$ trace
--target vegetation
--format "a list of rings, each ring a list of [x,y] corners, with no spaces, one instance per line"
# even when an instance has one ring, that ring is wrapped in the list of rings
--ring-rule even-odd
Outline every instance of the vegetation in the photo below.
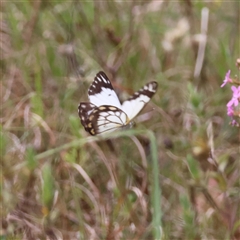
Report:
[[[1,147],[2,165],[1,180],[2,222],[1,239],[202,239],[240,239],[240,195],[239,126],[228,123],[232,120],[227,114],[226,106],[232,96],[230,83],[220,89],[228,69],[232,80],[238,83],[239,68],[235,63],[240,54],[239,47],[239,2],[213,1],[208,3],[201,1],[47,1],[2,1],[1,35]],[[131,130],[115,132],[102,138],[89,136],[85,131],[79,120],[77,109],[79,102],[87,101],[87,90],[99,70],[105,71],[122,101],[149,81],[158,81],[159,88],[152,100],[135,120],[135,126]]]

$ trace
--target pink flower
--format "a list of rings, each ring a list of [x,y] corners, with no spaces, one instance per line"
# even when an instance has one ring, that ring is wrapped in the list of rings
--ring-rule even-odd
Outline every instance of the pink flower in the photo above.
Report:
[[[227,108],[227,115],[231,117],[234,115],[234,111],[232,107],[232,106],[228,107]]]
[[[231,88],[233,92],[233,95],[231,100],[227,103],[227,107],[230,107],[234,105],[236,107],[238,105],[240,97],[240,86],[238,87],[232,86]]]
[[[235,120],[234,119],[229,123],[233,126],[235,126],[239,127],[239,123]]]
[[[232,82],[232,79],[230,77],[230,73],[231,71],[230,70],[226,73],[225,78],[221,86],[222,87],[224,87],[228,82]]]

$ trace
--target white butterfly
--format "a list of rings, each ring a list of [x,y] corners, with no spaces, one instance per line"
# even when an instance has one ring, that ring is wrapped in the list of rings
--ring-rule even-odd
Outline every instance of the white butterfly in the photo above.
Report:
[[[121,104],[108,78],[104,72],[100,71],[96,76],[88,91],[89,102],[83,102],[79,104],[78,109],[79,116],[82,124],[87,132],[88,132],[92,135],[102,134],[108,132],[109,132],[132,125],[132,121],[136,116],[149,101],[156,91],[158,86],[156,82],[151,82],[147,84],[142,88],[138,91],[133,94],[129,99],[125,101]]]

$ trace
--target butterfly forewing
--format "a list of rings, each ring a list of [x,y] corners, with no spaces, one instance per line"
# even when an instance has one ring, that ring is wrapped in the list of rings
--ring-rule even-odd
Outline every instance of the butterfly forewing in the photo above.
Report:
[[[100,71],[96,76],[88,91],[88,95],[90,102],[98,107],[104,105],[111,105],[121,109],[121,105],[119,100],[114,90],[110,81],[104,72]]]
[[[150,100],[157,90],[158,85],[157,84],[156,82],[151,82],[147,84],[142,88],[139,91],[135,92],[133,96],[132,96],[127,100],[123,102],[122,107],[121,109],[125,112],[130,120],[131,120],[136,117],[136,116]]]

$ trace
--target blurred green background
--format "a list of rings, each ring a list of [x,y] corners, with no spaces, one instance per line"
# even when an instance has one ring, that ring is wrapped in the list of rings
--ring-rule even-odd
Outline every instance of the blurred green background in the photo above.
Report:
[[[239,128],[230,126],[225,104],[231,99],[230,86],[220,87],[227,71],[231,69],[231,76],[240,74],[235,63],[240,54],[240,2],[234,1],[154,1],[38,1],[1,2],[1,60],[1,150],[2,162],[1,180],[2,222],[1,239],[197,239],[240,239]],[[149,81],[158,81],[159,88],[152,100],[136,119],[134,130],[112,134],[109,139],[90,138],[80,123],[77,111],[79,101],[87,101],[87,90],[99,70],[105,71],[122,101]]]

